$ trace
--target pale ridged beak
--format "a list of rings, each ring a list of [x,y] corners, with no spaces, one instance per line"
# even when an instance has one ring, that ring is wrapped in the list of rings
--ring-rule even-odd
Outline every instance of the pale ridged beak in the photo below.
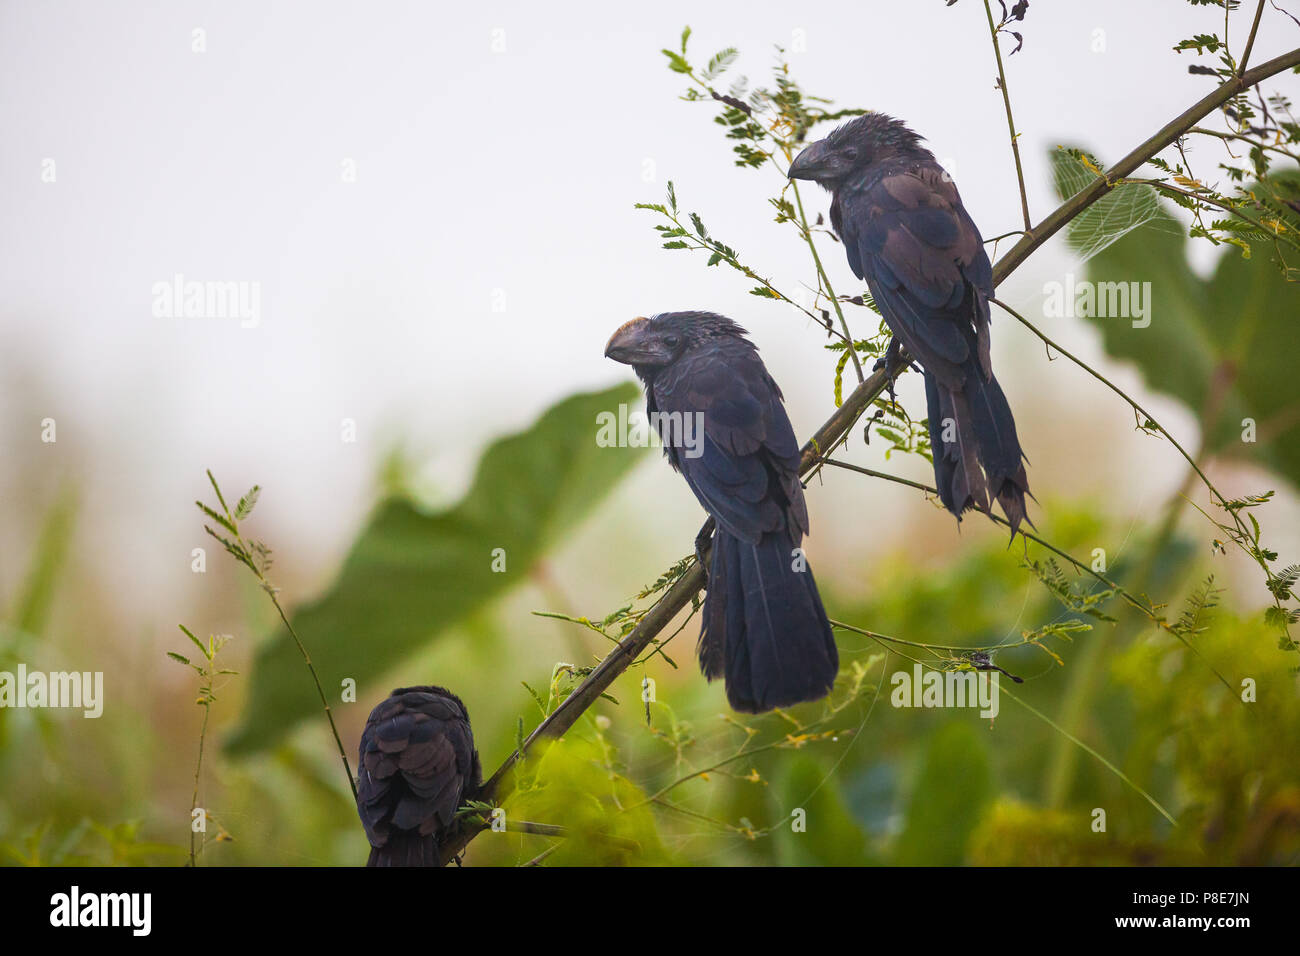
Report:
[[[617,329],[608,341],[604,353],[606,357],[625,364],[634,364],[639,358],[647,357],[643,336],[650,320],[644,317],[637,317],[625,323]]]

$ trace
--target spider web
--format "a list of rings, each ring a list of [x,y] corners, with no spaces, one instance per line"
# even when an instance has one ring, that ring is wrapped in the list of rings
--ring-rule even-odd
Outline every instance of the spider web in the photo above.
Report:
[[[1160,206],[1156,190],[1149,186],[1140,184],[1126,184],[1113,189],[1077,216],[1070,224],[1067,231],[1067,242],[1082,261],[1087,261],[1130,232],[1155,220],[1167,218]],[[1053,155],[1053,172],[1057,190],[1062,200],[1067,200],[1097,180],[1099,174],[1063,148]]]

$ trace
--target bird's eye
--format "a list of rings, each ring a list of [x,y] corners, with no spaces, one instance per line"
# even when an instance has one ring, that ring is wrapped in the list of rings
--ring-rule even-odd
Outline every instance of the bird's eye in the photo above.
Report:
[[[847,147],[844,151],[843,156],[850,162],[855,162],[859,156],[856,147]]]
[[[665,337],[664,341],[666,346],[671,349],[675,349],[679,343],[679,337],[674,335],[670,335]]]

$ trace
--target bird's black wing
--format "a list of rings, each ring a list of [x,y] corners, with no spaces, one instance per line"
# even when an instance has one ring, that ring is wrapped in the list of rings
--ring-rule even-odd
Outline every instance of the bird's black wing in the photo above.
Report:
[[[478,783],[478,761],[468,720],[459,703],[445,696],[420,690],[397,691],[373,710],[362,733],[359,758],[358,809],[371,846],[382,847],[391,839],[393,830],[412,831],[420,835],[440,837],[452,827],[457,809]]]
[[[992,268],[976,227],[963,206],[954,185],[934,162],[896,162],[841,188],[832,204],[832,221],[844,241],[853,270],[867,281],[890,329],[924,369],[936,482],[943,504],[957,516],[970,507],[986,511],[994,498],[1001,504],[1014,533],[1024,518],[1028,483],[1011,408],[993,374],[990,358],[989,303],[993,293]]]
[[[962,204],[955,186],[935,163],[895,163],[839,188],[832,209],[833,224],[844,242],[851,268],[858,277],[866,280],[888,324],[916,360],[948,388],[960,389],[967,373],[962,368],[975,350],[985,379],[992,377],[989,355],[989,299],[993,293],[992,269],[978,230]]]
[[[651,397],[654,410],[687,415],[702,413],[704,428],[701,454],[693,458],[684,447],[668,448],[670,460],[681,471],[700,502],[721,527],[740,540],[756,545],[764,533],[787,528],[796,545],[808,528],[807,511],[798,477],[800,449],[777,387],[751,344],[739,338],[719,337],[687,353],[657,375]]]

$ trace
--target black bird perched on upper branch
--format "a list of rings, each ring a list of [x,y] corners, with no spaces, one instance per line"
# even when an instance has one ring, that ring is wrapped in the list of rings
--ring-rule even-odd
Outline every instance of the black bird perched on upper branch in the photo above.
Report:
[[[724,676],[728,699],[734,710],[755,713],[822,697],[829,693],[838,671],[838,651],[811,571],[799,546],[808,528],[808,515],[799,476],[800,448],[782,402],[782,394],[740,326],[723,316],[706,312],[678,312],[631,320],[615,332],[607,344],[605,356],[632,366],[645,386],[648,412],[659,431],[667,456],[716,523],[698,651],[701,669],[709,680]]]
[[[977,228],[962,203],[957,189],[918,136],[898,120],[875,112],[859,116],[802,151],[789,169],[789,178],[812,180],[832,192],[831,223],[844,244],[853,274],[865,280],[893,336],[885,363],[890,372],[897,363],[899,342],[923,368],[936,482],[943,505],[958,518],[971,507],[987,512],[996,498],[1014,531],[1026,517],[1027,476],[1011,410],[991,368],[989,299],[994,295],[992,268]]]
[[[371,846],[367,866],[440,866],[440,850],[458,831],[457,810],[482,790],[481,768],[465,706],[457,696],[436,685],[399,688],[372,710],[362,733],[359,751],[358,811]]]

